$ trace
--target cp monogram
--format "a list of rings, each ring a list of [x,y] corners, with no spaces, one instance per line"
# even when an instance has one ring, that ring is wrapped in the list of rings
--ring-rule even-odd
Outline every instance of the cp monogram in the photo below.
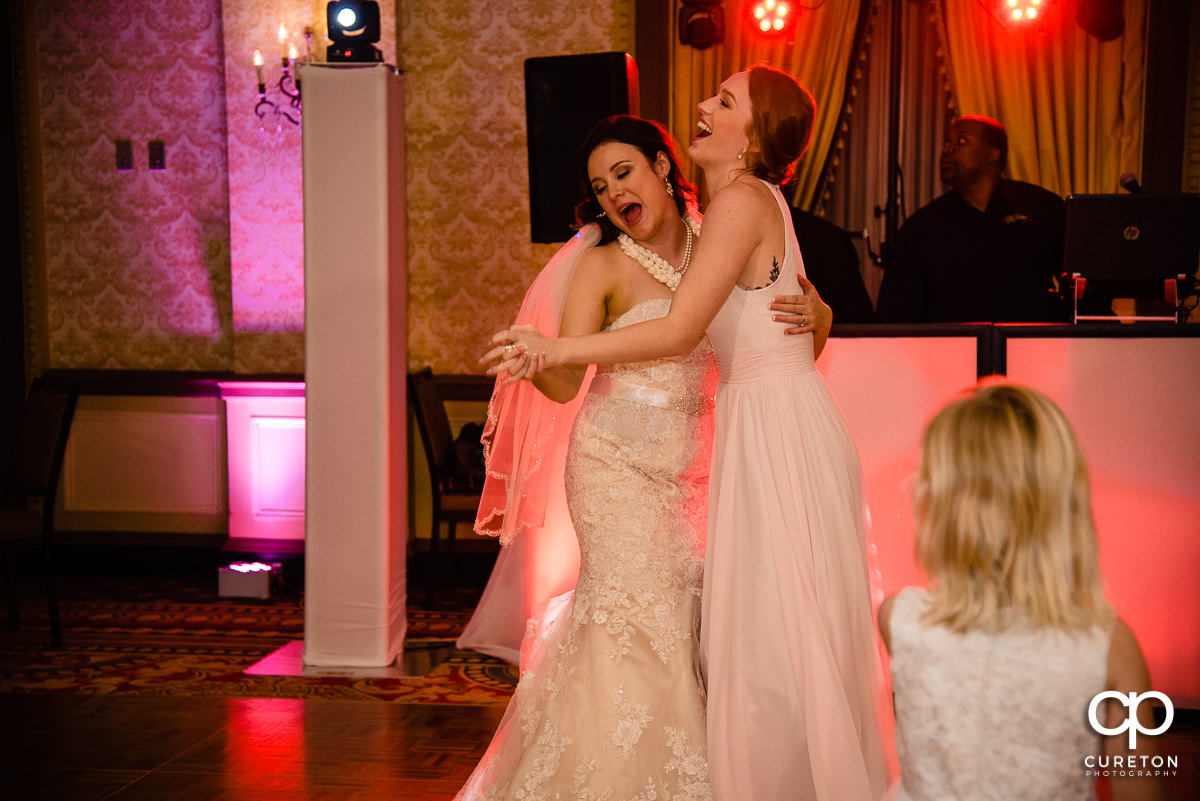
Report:
[[[1147,735],[1157,735],[1167,730],[1173,720],[1174,711],[1172,702],[1165,694],[1155,691],[1143,693],[1130,692],[1126,695],[1115,691],[1105,691],[1094,696],[1089,705],[1088,712],[1089,723],[1096,732],[1105,735],[1116,735],[1128,730],[1129,750],[1135,749],[1137,733],[1140,732]],[[1156,698],[1163,702],[1165,709],[1165,718],[1163,724],[1154,729],[1146,729],[1137,721],[1137,708],[1143,699]],[[1128,713],[1125,720],[1116,728],[1109,728],[1101,724],[1096,714],[1100,703],[1107,699],[1112,699],[1127,707]]]

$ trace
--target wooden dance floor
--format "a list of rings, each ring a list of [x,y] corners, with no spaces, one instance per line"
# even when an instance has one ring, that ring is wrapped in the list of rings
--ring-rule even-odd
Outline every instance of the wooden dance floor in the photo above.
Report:
[[[8,801],[150,801],[437,801],[452,799],[484,751],[504,709],[493,707],[397,704],[363,701],[105,695],[1,694],[0,703],[0,797]]]
[[[497,707],[397,704],[363,701],[141,696],[119,695],[0,694],[0,796],[7,801],[150,801],[444,801],[451,800],[478,761],[503,711]],[[1193,722],[1177,726],[1160,740],[1161,751],[1180,755],[1179,777],[1169,781],[1172,799],[1200,798],[1200,727]]]
[[[147,583],[76,578],[65,581],[65,647],[52,650],[37,611],[37,585],[26,594],[27,623],[19,632],[0,631],[0,801],[450,801],[480,759],[500,719],[515,676],[506,666],[471,663],[473,652],[455,652],[422,682],[438,688],[418,697],[412,682],[273,679],[246,674],[261,653],[298,634],[302,611],[298,597],[251,604],[214,598],[209,574],[200,579],[168,582],[171,592]],[[1160,753],[1178,756],[1178,776],[1168,780],[1172,799],[1200,799],[1200,725],[1196,711],[1178,712],[1172,729],[1158,739]],[[413,610],[410,623],[436,643],[444,620],[465,617],[473,600],[464,605],[461,598],[440,603],[436,611]]]

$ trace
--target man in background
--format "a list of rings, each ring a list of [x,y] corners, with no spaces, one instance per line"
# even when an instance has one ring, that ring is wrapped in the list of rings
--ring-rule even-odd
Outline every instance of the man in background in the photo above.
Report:
[[[876,322],[1056,322],[1065,319],[1061,303],[1054,291],[1054,280],[1061,271],[1065,213],[1064,199],[1036,185],[1001,177],[1007,162],[1007,136],[1004,127],[995,119],[973,115],[960,118],[947,130],[940,161],[941,180],[951,189],[914,213],[901,228],[886,263],[876,310]]]

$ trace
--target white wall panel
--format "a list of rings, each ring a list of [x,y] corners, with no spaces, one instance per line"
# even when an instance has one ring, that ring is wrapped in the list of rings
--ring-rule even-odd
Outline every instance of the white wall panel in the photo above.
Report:
[[[301,419],[256,416],[252,419],[251,430],[252,461],[256,468],[252,480],[252,514],[257,518],[279,518],[303,520],[305,511],[305,421]]]
[[[218,383],[226,410],[228,442],[229,498],[229,533],[231,541],[264,541],[273,540],[303,543],[305,522],[306,420],[305,385],[299,382],[230,381]]]
[[[203,398],[83,396],[75,414],[63,468],[56,526],[59,530],[212,533],[225,531],[227,515],[224,412],[218,398]]]

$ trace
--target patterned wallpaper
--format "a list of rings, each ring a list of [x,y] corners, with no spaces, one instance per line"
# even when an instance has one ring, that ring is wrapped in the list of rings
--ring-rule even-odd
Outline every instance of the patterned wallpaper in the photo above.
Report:
[[[281,71],[280,24],[287,31],[283,46],[294,45],[301,59],[306,56],[305,26],[313,28],[312,60],[324,62],[326,45],[326,3],[322,0],[280,0],[270,3],[253,0],[223,0],[224,29],[225,111],[228,121],[229,214],[235,371],[239,373],[304,373],[303,201],[300,128],[266,106],[262,119],[254,114],[258,98],[253,56],[255,49],[262,51],[269,99],[294,116],[288,100],[276,87]],[[380,3],[381,39],[378,45],[386,61],[394,63],[396,24],[393,3]]]
[[[33,5],[36,36],[29,53],[37,76],[32,135],[41,146],[45,271],[26,282],[39,295],[32,304],[48,348],[40,367],[301,373],[303,369],[303,235],[299,129],[269,114],[263,123],[253,113],[257,98],[252,59],[255,48],[263,51],[268,84],[278,79],[280,22],[303,57],[305,24],[314,26],[313,55],[323,61],[325,2],[316,0],[41,0]],[[530,244],[522,62],[527,57],[634,48],[634,0],[559,3],[542,0],[483,0],[454,4],[433,0],[381,2],[384,58],[407,71],[410,368],[431,363],[438,372],[479,372],[475,362],[486,336],[509,322],[529,281],[555,248]],[[133,141],[134,170],[116,171],[114,148],[118,138]],[[165,141],[166,170],[148,170],[147,141]],[[404,46],[396,47],[397,22]]]
[[[401,68],[406,71],[409,335],[409,370],[430,364],[437,373],[481,373],[476,362],[489,335],[512,321],[528,284],[556,247],[530,243],[523,65],[525,58],[613,50],[634,51],[634,0],[592,0],[586,3],[552,3],[541,0],[478,0],[468,3],[427,2],[401,2]]]
[[[256,96],[251,59],[255,47],[265,52],[269,82],[276,78],[279,22],[303,54],[303,25],[314,25],[314,56],[324,58],[323,0],[41,0],[29,3],[35,39],[27,45],[34,80],[30,134],[43,178],[34,250],[45,257],[25,282],[29,291],[31,367],[232,371],[243,373],[298,373],[303,371],[302,203],[298,128],[261,124],[253,112]],[[533,56],[634,49],[635,0],[477,0],[460,4],[435,0],[384,0],[381,4],[384,56],[407,72],[409,369],[429,364],[438,372],[479,372],[475,361],[489,335],[509,322],[528,283],[555,247],[530,244],[522,61]],[[1189,89],[1185,183],[1196,181],[1194,81]],[[114,150],[116,139],[132,140],[134,170],[116,171]],[[164,140],[167,170],[148,170],[147,141]]]
[[[49,351],[42,367],[71,368],[225,370],[232,358],[225,126],[220,45],[220,0],[174,0],[170,3],[124,0],[43,0],[33,5],[37,42],[30,55],[37,73],[37,98],[32,99],[40,119],[45,261],[43,320]],[[148,170],[147,142],[155,138],[165,141],[167,170]],[[116,171],[115,140],[132,140],[133,170]]]

